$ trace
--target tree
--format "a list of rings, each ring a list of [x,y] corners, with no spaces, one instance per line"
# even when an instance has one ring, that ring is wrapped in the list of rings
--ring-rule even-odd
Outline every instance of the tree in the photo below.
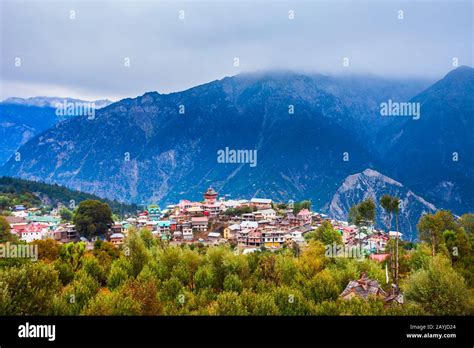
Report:
[[[390,259],[392,272],[392,276],[395,280],[395,285],[398,286],[399,274],[399,242],[398,219],[400,200],[398,197],[393,197],[389,195],[383,195],[380,200],[381,206],[389,215],[387,227],[390,231],[393,214],[395,215],[396,234],[395,243],[395,266],[393,260],[393,251],[391,247],[390,254]]]
[[[342,244],[342,237],[340,233],[334,229],[330,221],[325,220],[315,231],[310,232],[305,235],[305,240],[309,240],[313,239],[321,241],[325,245],[333,245],[334,242],[338,245]]]
[[[11,202],[9,198],[7,196],[1,195],[0,198],[0,210],[4,210],[8,208],[11,204]]]
[[[306,209],[311,210],[312,203],[308,200],[302,200],[304,201],[294,203],[293,212],[294,214],[298,214],[301,210]]]
[[[414,301],[422,306],[427,314],[438,315],[472,315],[474,308],[468,289],[464,280],[452,267],[448,259],[442,255],[436,255],[430,261],[427,268],[418,270],[407,279],[405,287],[405,295],[407,300]]]
[[[46,315],[50,314],[52,302],[54,297],[61,289],[57,271],[50,265],[39,262],[25,263],[19,267],[11,267],[0,270],[0,301],[9,300],[9,313],[0,313],[0,315]],[[6,307],[4,304],[0,303],[0,308]]]
[[[147,264],[150,258],[149,252],[145,245],[145,243],[138,232],[136,230],[130,229],[124,246],[125,250],[125,254],[129,259],[130,263],[132,267],[132,273],[134,277],[138,276],[138,275],[146,264]]]
[[[68,222],[72,220],[73,218],[73,212],[67,208],[65,207],[61,207],[60,212],[60,216],[62,220]]]
[[[87,200],[80,203],[73,217],[73,221],[80,234],[89,238],[95,236],[106,233],[109,225],[113,223],[111,210],[107,204],[96,200]]]
[[[442,235],[445,230],[459,231],[460,228],[454,219],[454,217],[451,212],[444,210],[440,210],[433,214],[426,214],[421,217],[419,221],[417,226],[419,233],[420,240],[426,242],[431,245],[432,249],[432,255],[433,257],[440,246],[443,242]]]
[[[66,264],[70,266],[72,271],[75,272],[81,268],[82,264],[82,259],[84,255],[86,248],[86,244],[82,242],[75,243],[71,242],[63,245],[60,250],[60,257],[62,261]]]
[[[52,239],[48,239],[44,240],[34,240],[31,244],[38,246],[38,258],[46,262],[52,262],[58,259],[60,255],[61,245],[60,243]]]
[[[360,236],[361,230],[363,227],[366,229],[374,224],[375,219],[376,215],[375,205],[374,201],[370,198],[364,200],[358,204],[352,207],[349,212],[349,221],[354,224],[358,226],[359,232],[359,240],[360,246],[362,243]]]
[[[15,235],[11,233],[10,225],[6,219],[2,216],[0,216],[0,243],[9,242],[13,242],[17,240],[16,236]]]

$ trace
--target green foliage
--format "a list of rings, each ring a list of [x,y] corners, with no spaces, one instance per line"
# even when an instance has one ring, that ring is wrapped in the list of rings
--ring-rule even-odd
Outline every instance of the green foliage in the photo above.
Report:
[[[82,192],[71,190],[65,187],[54,184],[54,185],[39,182],[7,177],[0,177],[0,209],[5,209],[10,206],[22,204],[28,208],[36,206],[41,206],[41,200],[33,193],[39,193],[44,197],[48,197],[54,206],[61,204],[68,207],[71,201],[77,204],[87,200],[99,200],[109,205],[114,212],[120,215],[131,214],[135,214],[139,208],[135,205],[131,205],[99,198],[98,196]]]
[[[60,251],[60,258],[65,264],[69,265],[73,272],[77,271],[81,267],[82,263],[82,258],[84,255],[86,248],[86,244],[82,242],[74,243],[73,242],[62,245]]]
[[[125,297],[122,292],[111,292],[104,290],[98,293],[88,304],[86,308],[81,313],[85,315],[98,316],[114,316],[139,315],[140,313],[141,305],[136,301],[129,297]]]
[[[243,289],[242,282],[238,276],[234,274],[229,274],[225,277],[223,287],[224,287],[224,291],[240,293]]]
[[[448,259],[441,255],[438,255],[430,260],[426,268],[420,269],[414,273],[409,277],[404,285],[405,293],[407,299],[415,302],[421,306],[427,314],[438,315],[474,315],[474,309],[472,299],[464,279],[452,268]]]
[[[251,213],[257,210],[257,208],[252,206],[243,206],[235,208],[230,208],[226,210],[224,214],[230,216],[240,216],[243,214]]]
[[[76,211],[74,212],[73,221],[77,229],[82,236],[86,236],[88,238],[106,233],[109,225],[113,223],[112,217],[112,213],[108,205],[96,200],[87,200],[80,203]]]
[[[58,272],[51,266],[40,262],[34,263],[25,263],[20,267],[12,267],[0,270],[0,308],[9,312],[0,312],[0,315],[26,315],[30,314],[41,315],[46,315],[50,314],[50,310],[54,295],[60,292],[61,286],[58,276]]]
[[[131,229],[129,232],[124,246],[125,250],[125,255],[129,258],[132,269],[132,274],[135,278],[139,274],[146,263],[148,263],[150,256],[145,244],[145,242],[137,231]]]
[[[358,279],[364,271],[370,279],[375,279],[388,292],[390,284],[385,283],[385,265],[368,259],[332,258],[325,257],[325,247],[320,240],[311,237],[296,255],[289,248],[276,251],[261,251],[241,256],[227,246],[212,247],[157,245],[148,231],[131,230],[122,249],[105,242],[97,241],[92,250],[86,250],[84,243],[72,243],[59,246],[55,241],[37,241],[40,256],[37,262],[26,261],[11,263],[0,263],[0,314],[43,315],[395,315],[449,314],[458,315],[472,314],[472,261],[461,253],[456,259],[443,256],[441,251],[433,259],[430,246],[420,242],[411,250],[400,249],[400,281],[405,294],[406,303],[401,306],[388,306],[380,300],[342,300],[339,295],[351,280]],[[442,234],[442,245],[447,255],[451,256],[447,250],[469,239],[464,227],[458,226]],[[321,237],[333,233],[332,225],[324,223],[319,232]]]
[[[126,258],[119,258],[113,262],[107,280],[107,284],[108,288],[112,290],[117,288],[126,282],[129,278],[133,271],[132,267]]]
[[[443,232],[447,230],[458,231],[459,227],[456,223],[454,217],[451,212],[443,210],[439,210],[434,214],[426,214],[421,217],[417,226],[419,232],[419,236],[420,240],[427,243],[431,245],[432,249],[432,255],[434,256],[435,252],[440,251],[440,247],[443,243]]]
[[[310,240],[314,239],[319,241],[326,245],[333,245],[335,242],[337,246],[342,244],[342,237],[340,233],[334,229],[330,221],[324,221],[315,231],[310,232],[305,235],[305,240]]]
[[[59,214],[60,213],[61,220],[67,222],[72,221],[73,215],[73,211],[72,211],[65,207],[61,207]]]
[[[38,258],[46,262],[52,262],[58,259],[60,255],[61,247],[60,243],[52,239],[47,239],[45,240],[35,240],[30,244],[37,245],[38,249]]]
[[[299,202],[295,202],[293,206],[293,212],[294,214],[298,214],[301,210],[306,209],[311,210],[312,203],[308,200],[306,200]]]
[[[11,233],[10,225],[7,221],[3,216],[0,216],[0,243],[10,242],[14,242],[18,240],[16,236]]]
[[[376,215],[375,204],[373,200],[369,198],[352,207],[349,212],[349,222],[350,222],[358,226],[369,226],[373,224],[375,220]]]

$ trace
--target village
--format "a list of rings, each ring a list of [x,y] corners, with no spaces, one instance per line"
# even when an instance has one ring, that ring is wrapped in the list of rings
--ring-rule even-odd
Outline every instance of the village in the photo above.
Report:
[[[401,233],[393,231],[388,233],[370,227],[362,229],[345,221],[332,220],[326,215],[303,208],[295,214],[292,201],[283,205],[283,209],[277,208],[277,204],[268,198],[253,198],[249,200],[227,200],[223,197],[219,199],[217,191],[210,187],[203,195],[203,201],[182,200],[177,204],[168,206],[162,210],[156,205],[149,205],[136,215],[110,225],[107,234],[95,237],[90,240],[80,235],[72,223],[61,223],[58,207],[46,215],[40,215],[40,209],[36,207],[28,209],[21,205],[15,206],[10,216],[6,217],[13,234],[26,243],[49,238],[62,243],[85,241],[89,249],[93,249],[93,243],[98,239],[107,240],[117,247],[121,247],[130,228],[149,229],[154,237],[173,245],[200,243],[208,245],[230,244],[243,255],[264,248],[271,251],[294,246],[303,247],[306,243],[305,235],[321,226],[327,220],[342,237],[343,246],[335,245],[326,246],[328,256],[344,256],[349,257],[347,253],[338,253],[336,248],[348,250],[355,248],[362,252],[356,255],[369,258],[382,262],[390,255],[384,251],[389,238],[402,237]]]

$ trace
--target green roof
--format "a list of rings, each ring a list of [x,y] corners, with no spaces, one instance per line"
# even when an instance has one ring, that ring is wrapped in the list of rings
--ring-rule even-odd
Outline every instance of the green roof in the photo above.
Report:
[[[60,219],[54,217],[48,216],[27,216],[26,219],[28,221],[38,222],[53,223],[59,223],[60,221]]]

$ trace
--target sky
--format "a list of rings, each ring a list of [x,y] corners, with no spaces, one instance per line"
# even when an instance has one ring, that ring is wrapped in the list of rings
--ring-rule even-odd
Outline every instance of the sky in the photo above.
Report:
[[[453,59],[460,65],[473,66],[473,1],[442,0],[432,1],[328,1],[267,1],[263,0],[221,1],[90,1],[0,0],[1,17],[1,72],[0,98],[46,96],[72,97],[91,100],[107,98],[113,100],[141,95],[149,91],[168,93],[181,90],[238,73],[276,69],[331,74],[368,74],[394,78],[421,78],[438,79],[454,68]]]

